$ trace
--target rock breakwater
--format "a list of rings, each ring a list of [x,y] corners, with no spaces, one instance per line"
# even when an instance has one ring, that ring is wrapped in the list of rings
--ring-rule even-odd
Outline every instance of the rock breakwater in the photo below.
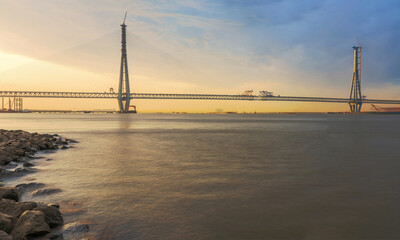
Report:
[[[8,164],[13,161],[18,162],[22,160],[27,157],[32,158],[34,154],[38,151],[49,150],[55,150],[61,148],[66,149],[68,144],[75,141],[68,139],[64,139],[55,134],[52,135],[48,134],[30,133],[25,131],[19,130],[11,131],[0,129],[0,165],[4,165]]]
[[[65,139],[55,134],[52,135],[48,134],[30,133],[22,130],[10,131],[0,129],[0,231],[0,239],[22,240],[31,239],[63,239],[63,223],[64,223],[62,215],[59,209],[59,204],[48,204],[37,202],[20,202],[21,195],[30,191],[34,194],[38,195],[53,194],[62,190],[60,189],[46,189],[44,184],[40,183],[26,183],[20,184],[15,187],[2,187],[4,186],[1,180],[11,177],[19,177],[37,171],[34,166],[30,161],[41,157],[35,157],[35,153],[39,151],[49,151],[61,149],[68,149],[70,143],[75,143],[76,141]]]

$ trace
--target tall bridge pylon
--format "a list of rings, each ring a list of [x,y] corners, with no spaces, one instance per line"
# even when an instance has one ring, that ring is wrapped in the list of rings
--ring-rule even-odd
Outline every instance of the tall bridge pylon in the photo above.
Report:
[[[353,113],[357,113],[361,111],[362,103],[363,103],[363,99],[361,91],[361,45],[357,46],[359,47],[354,46],[353,48],[354,52],[354,58],[353,75],[351,89],[349,103],[351,112]]]
[[[126,39],[126,26],[125,22],[126,18],[126,14],[125,12],[125,17],[123,23],[122,25],[121,23],[121,46],[122,44],[121,53],[121,61],[120,72],[119,85],[118,94],[119,112],[122,113],[128,113],[129,111],[130,100],[131,98],[130,93],[129,76],[127,60]]]

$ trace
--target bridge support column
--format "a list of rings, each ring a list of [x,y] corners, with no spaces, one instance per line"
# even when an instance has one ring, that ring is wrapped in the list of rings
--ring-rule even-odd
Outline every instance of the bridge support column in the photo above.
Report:
[[[126,113],[130,112],[129,110],[130,102],[131,96],[130,98],[130,93],[129,76],[127,60],[126,39],[126,29],[125,18],[124,21],[122,25],[121,26],[121,42],[122,46],[121,51],[121,59],[120,74],[119,83],[118,96],[119,112],[122,113]],[[126,19],[126,15],[125,13],[125,17]]]
[[[352,113],[357,113],[361,111],[361,109],[363,101],[361,90],[361,46],[357,47],[353,47],[354,53],[354,61],[353,74],[352,83],[349,102],[350,109]]]

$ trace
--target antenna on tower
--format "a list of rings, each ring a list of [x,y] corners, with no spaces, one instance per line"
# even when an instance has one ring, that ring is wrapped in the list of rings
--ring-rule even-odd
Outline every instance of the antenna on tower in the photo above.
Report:
[[[125,24],[126,17],[127,15],[127,10],[125,13],[123,24]]]
[[[362,48],[362,46],[360,42],[358,37],[356,37],[356,39],[360,48]]]

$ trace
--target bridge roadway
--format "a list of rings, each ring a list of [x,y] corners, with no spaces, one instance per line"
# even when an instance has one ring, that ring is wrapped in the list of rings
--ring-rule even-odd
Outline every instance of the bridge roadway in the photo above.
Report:
[[[131,99],[176,99],[199,100],[227,100],[262,101],[289,101],[312,102],[342,103],[349,103],[349,98],[338,98],[316,97],[281,96],[259,96],[237,95],[225,95],[203,94],[174,94],[152,93],[131,93]],[[0,91],[0,97],[20,97],[49,98],[88,98],[111,99],[118,99],[118,93],[82,92],[46,92],[24,91]],[[400,100],[390,100],[368,99],[364,99],[362,103],[389,104],[400,104]]]

